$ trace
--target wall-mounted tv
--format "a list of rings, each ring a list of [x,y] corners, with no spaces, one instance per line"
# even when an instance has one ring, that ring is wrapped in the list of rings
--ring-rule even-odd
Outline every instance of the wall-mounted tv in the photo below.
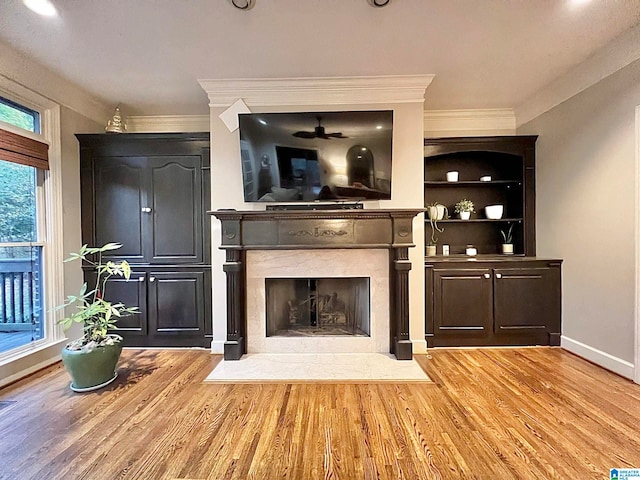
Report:
[[[239,121],[244,198],[248,202],[290,202],[378,200],[391,198],[393,110],[378,111],[360,111],[281,113],[261,113],[239,114]]]

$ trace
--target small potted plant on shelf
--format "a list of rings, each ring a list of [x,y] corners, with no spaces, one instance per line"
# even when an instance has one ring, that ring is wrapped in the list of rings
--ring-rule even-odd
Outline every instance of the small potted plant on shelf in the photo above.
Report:
[[[459,214],[460,218],[464,220],[469,220],[471,212],[474,212],[474,206],[473,202],[465,198],[461,200],[455,204],[455,213]]]
[[[426,206],[431,229],[431,235],[430,240],[426,248],[426,256],[432,256],[436,255],[436,247],[438,238],[436,236],[436,232],[440,233],[444,232],[444,228],[438,226],[437,221],[448,217],[448,209],[443,205],[436,202]]]
[[[510,223],[508,228],[506,232],[503,230],[500,231],[503,238],[502,251],[503,254],[513,254],[514,250],[512,240],[512,236],[513,224]]]
[[[117,276],[129,279],[131,270],[127,261],[103,261],[102,256],[104,252],[118,249],[123,245],[116,243],[108,243],[103,246],[95,248],[83,245],[79,251],[71,254],[65,262],[80,260],[83,264],[91,267],[95,273],[95,285],[90,291],[86,282],[82,286],[78,295],[69,295],[66,302],[56,309],[64,309],[71,307],[76,307],[72,313],[58,321],[66,331],[75,323],[83,324],[83,336],[68,343],[62,351],[62,361],[72,378],[71,389],[77,392],[84,392],[99,389],[112,382],[117,377],[116,368],[122,349],[122,337],[108,332],[116,328],[116,321],[123,316],[138,313],[138,307],[126,307],[121,303],[111,303],[104,298],[106,284],[109,278]]]

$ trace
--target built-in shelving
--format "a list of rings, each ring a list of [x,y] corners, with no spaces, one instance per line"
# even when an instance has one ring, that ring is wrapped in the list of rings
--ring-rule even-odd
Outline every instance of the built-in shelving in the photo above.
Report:
[[[437,221],[443,232],[433,232],[437,242],[437,254],[441,254],[443,244],[448,245],[452,255],[463,254],[468,245],[473,245],[480,255],[501,255],[503,239],[501,231],[505,232],[511,225],[515,255],[535,256],[535,229],[534,225],[535,211],[534,181],[535,171],[535,136],[507,136],[503,137],[467,137],[432,139],[425,139],[424,178],[424,207],[436,204],[444,205],[447,209],[445,218]],[[475,211],[469,220],[454,218],[455,203],[467,198],[473,202]],[[498,219],[485,218],[484,208],[490,205],[502,205],[504,210],[502,218]],[[431,227],[427,212],[425,218],[425,246],[431,241]],[[458,181],[447,181],[447,172],[458,171]],[[483,181],[479,178],[490,176],[491,181]]]
[[[448,210],[442,220],[437,220],[438,231],[433,231],[436,247],[428,246],[432,238],[432,222],[428,219],[429,207],[425,216],[425,247],[429,254],[425,256],[425,338],[428,346],[560,345],[561,331],[561,259],[536,259],[535,230],[535,136],[507,136],[503,137],[481,137],[425,139],[424,164],[424,207],[439,206],[435,209],[441,217],[444,205]],[[475,211],[468,220],[458,219],[453,206],[462,199],[472,200]],[[501,219],[487,219],[484,208],[490,205],[503,205]],[[510,227],[512,232],[513,254],[502,253],[503,232],[507,233]],[[474,247],[468,251],[477,255],[466,255],[467,246]],[[458,176],[457,183],[445,179]],[[448,255],[444,255],[443,245],[447,246]],[[490,177],[492,181],[480,181],[484,177]],[[446,175],[455,170],[458,175]]]

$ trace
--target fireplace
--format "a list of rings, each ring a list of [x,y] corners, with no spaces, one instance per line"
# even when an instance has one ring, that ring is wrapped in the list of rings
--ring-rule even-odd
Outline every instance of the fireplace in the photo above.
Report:
[[[399,359],[412,359],[412,346],[409,337],[409,295],[408,276],[411,266],[408,256],[408,248],[412,247],[412,218],[422,210],[399,209],[379,210],[365,210],[279,211],[214,211],[210,213],[222,221],[222,248],[227,252],[224,267],[227,277],[227,339],[224,350],[225,360],[237,360],[246,352],[277,352],[313,351],[391,352]],[[362,286],[356,287],[356,293],[337,295],[337,299],[345,304],[343,315],[347,317],[346,306],[351,297],[370,297],[368,334],[338,335],[274,335],[268,333],[267,316],[267,279],[296,279],[315,280],[315,289],[301,298],[293,294],[296,286],[281,287],[289,292],[286,301],[294,299],[298,304],[308,302],[329,301],[340,278],[369,279],[369,294],[364,294]],[[276,308],[290,321],[296,322],[296,313],[287,312],[281,300]],[[325,310],[326,322],[346,322],[338,311],[333,317]],[[317,280],[324,280],[330,283],[318,294]]]
[[[265,278],[266,304],[266,336],[302,337],[317,336],[370,336],[370,300],[369,277],[333,278],[317,278]]]

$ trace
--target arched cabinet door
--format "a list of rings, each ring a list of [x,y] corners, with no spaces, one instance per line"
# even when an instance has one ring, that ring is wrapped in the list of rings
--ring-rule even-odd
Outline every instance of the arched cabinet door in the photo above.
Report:
[[[202,203],[202,173],[199,156],[172,156],[170,157],[154,157],[149,159],[150,195],[150,209],[146,219],[150,224],[152,235],[149,243],[148,262],[156,264],[171,264],[198,263],[203,261],[203,246],[202,241],[204,213]]]

